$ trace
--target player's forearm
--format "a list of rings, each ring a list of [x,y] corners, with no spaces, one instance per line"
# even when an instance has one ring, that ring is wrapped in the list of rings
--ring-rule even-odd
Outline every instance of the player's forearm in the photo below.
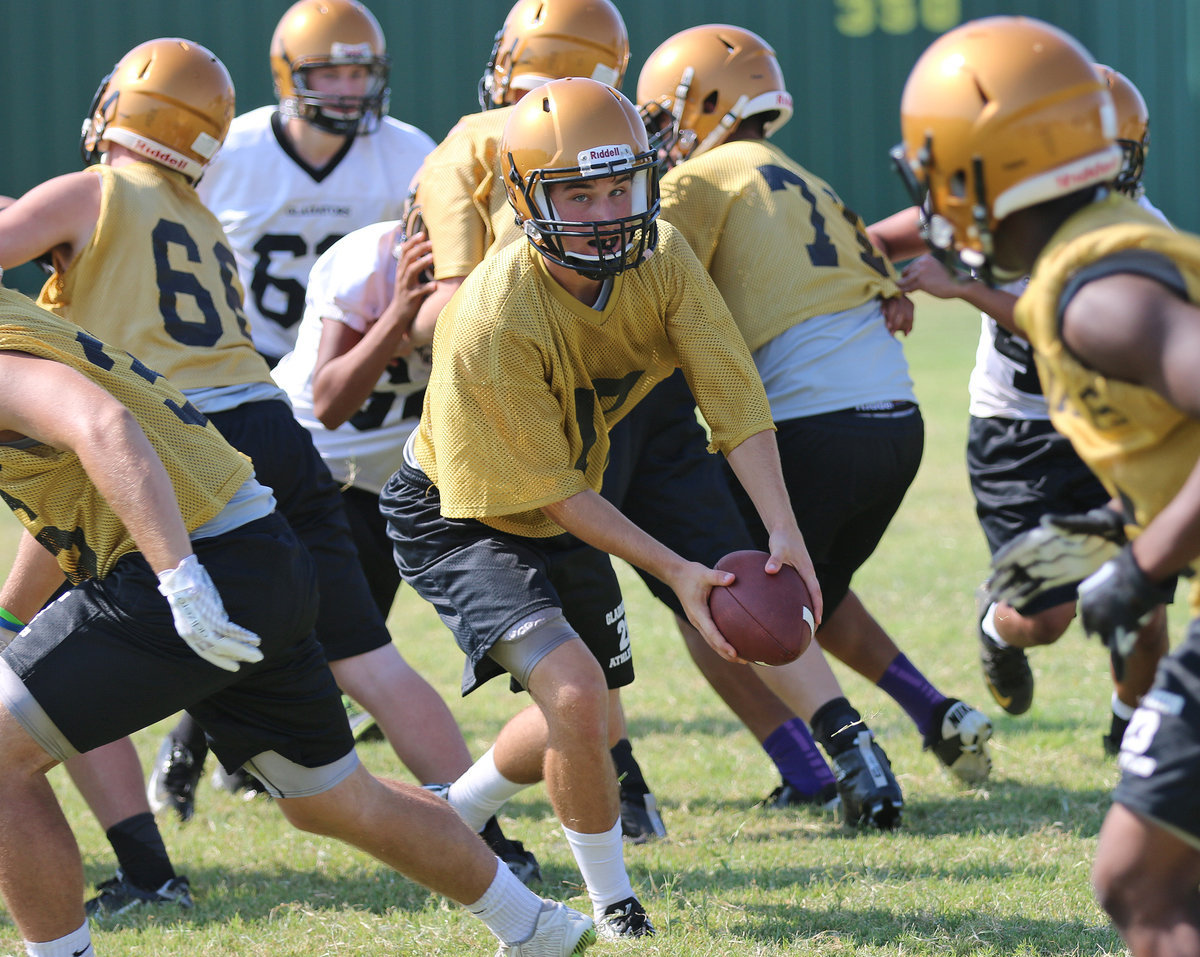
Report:
[[[773,533],[795,527],[795,518],[784,481],[774,431],[767,430],[752,435],[728,453],[727,458],[739,482],[748,494],[768,532]]]
[[[583,541],[648,572],[663,581],[670,583],[687,562],[676,553],[640,529],[611,504],[594,491],[586,490],[541,509],[549,518],[561,527]]]
[[[64,582],[64,575],[51,553],[26,532],[21,535],[14,561],[8,575],[0,589],[0,607],[27,624]]]
[[[357,412],[367,400],[394,357],[403,332],[391,334],[387,328],[380,328],[381,319],[371,327],[358,343],[345,353],[329,360],[316,371],[313,381],[313,412],[327,429],[336,429]]]
[[[146,561],[156,573],[175,567],[193,551],[180,511],[173,486],[159,457],[131,413],[117,403],[116,409],[109,409],[94,421],[86,439],[72,446],[93,484],[125,527]]]

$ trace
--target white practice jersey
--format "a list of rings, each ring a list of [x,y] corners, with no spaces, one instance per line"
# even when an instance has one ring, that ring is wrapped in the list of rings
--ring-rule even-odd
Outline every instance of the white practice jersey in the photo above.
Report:
[[[344,323],[356,332],[364,333],[392,299],[397,263],[393,250],[398,240],[399,221],[393,220],[360,228],[341,239],[319,257],[309,276],[306,304],[294,350],[280,361],[273,372],[276,383],[288,393],[297,420],[311,433],[314,444],[337,481],[378,494],[400,463],[404,443],[419,421],[424,391],[430,372],[429,349],[422,349],[391,364],[362,408],[336,430],[327,429],[314,415],[312,381],[325,318]]]
[[[223,146],[196,187],[199,195],[225,228],[246,294],[245,310],[256,349],[272,359],[291,351],[303,311],[308,274],[318,256],[350,231],[382,220],[400,218],[412,178],[434,144],[430,137],[416,128],[387,116],[373,134],[356,136],[323,171],[308,168],[286,144],[275,106],[264,106],[235,118]]]
[[[981,332],[976,354],[976,362],[969,380],[969,414],[975,417],[1023,420],[1049,420],[1049,414],[1029,343],[1024,338],[1008,332],[987,314],[981,314]],[[1017,296],[1023,292],[1028,280],[1024,278],[1000,288]],[[1143,196],[1138,196],[1138,203],[1167,223],[1166,217]]]

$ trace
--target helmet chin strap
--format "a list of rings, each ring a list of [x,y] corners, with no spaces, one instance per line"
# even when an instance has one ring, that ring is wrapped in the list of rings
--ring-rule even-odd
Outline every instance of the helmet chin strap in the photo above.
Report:
[[[698,144],[693,151],[693,155],[699,155],[709,149],[718,145],[726,139],[734,126],[740,121],[742,113],[749,99],[744,93],[723,117],[705,139]]]

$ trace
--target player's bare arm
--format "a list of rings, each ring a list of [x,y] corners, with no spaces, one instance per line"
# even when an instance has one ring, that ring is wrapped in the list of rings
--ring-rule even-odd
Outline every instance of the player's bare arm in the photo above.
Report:
[[[823,607],[820,589],[812,562],[797,524],[783,478],[774,431],[763,431],[751,436],[728,453],[728,461],[739,481],[753,502],[770,536],[771,556],[766,565],[767,573],[777,573],[782,564],[789,564],[797,570],[812,596],[814,616],[819,625],[822,618]]]
[[[1076,356],[1100,373],[1147,387],[1190,416],[1200,419],[1200,382],[1194,372],[1200,360],[1200,309],[1185,301],[1158,282],[1144,277],[1121,274],[1087,283],[1072,300],[1063,316],[1063,340]],[[1134,542],[1133,550],[1139,566],[1151,580],[1160,580],[1180,570],[1200,553],[1200,462],[1181,488]]]
[[[542,511],[557,524],[580,539],[652,574],[670,586],[678,596],[691,622],[718,654],[730,661],[742,661],[715,627],[708,609],[708,595],[712,588],[732,583],[733,576],[684,559],[635,525],[610,503],[589,488],[554,504],[541,507]]]
[[[73,262],[77,254],[90,240],[100,213],[102,183],[99,177],[86,171],[80,171],[51,179],[35,187],[9,205],[0,209],[0,267],[11,268],[30,261],[47,252],[51,252],[56,269],[63,271]]]
[[[919,215],[916,207],[909,207],[868,226],[866,231],[873,245],[892,261],[897,262],[920,256],[927,252],[928,247],[919,230]]]
[[[436,280],[428,285],[429,292],[421,304],[416,316],[413,320],[410,335],[414,346],[428,344],[432,342],[437,319],[445,305],[447,304],[464,280],[466,276],[460,276]]]
[[[911,261],[902,271],[898,285],[906,292],[922,291],[939,299],[961,299],[996,320],[998,324],[1011,333],[1021,335],[1014,322],[1015,303],[1018,297],[1002,289],[993,288],[980,281],[961,278],[951,274],[944,265],[928,254]]]
[[[65,577],[50,551],[41,545],[27,532],[23,532],[20,537],[14,562],[0,590],[0,607],[27,624],[65,581]]]
[[[55,362],[13,352],[0,353],[0,438],[31,437],[54,448],[74,452],[95,486],[128,531],[155,573],[174,568],[193,552],[173,488],[161,461],[132,414],[114,397],[72,369]]]
[[[323,318],[321,339],[313,375],[313,403],[315,413],[326,428],[334,429],[346,422],[365,402],[388,365],[397,355],[409,353],[412,345],[407,335],[416,312],[431,290],[431,286],[420,284],[418,276],[432,261],[431,245],[421,233],[402,243],[394,295],[390,303],[363,335],[339,321]]]

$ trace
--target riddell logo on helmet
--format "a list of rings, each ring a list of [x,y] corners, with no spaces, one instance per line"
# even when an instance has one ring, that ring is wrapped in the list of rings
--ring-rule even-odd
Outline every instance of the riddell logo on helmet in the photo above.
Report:
[[[139,137],[132,148],[137,152],[164,165],[180,170],[184,170],[190,165],[187,159],[152,142]]]
[[[1056,178],[1057,185],[1064,190],[1068,190],[1076,186],[1080,187],[1115,176],[1121,164],[1121,157],[1096,161],[1080,168],[1071,169],[1059,174]]]
[[[631,164],[634,158],[634,154],[629,144],[614,144],[589,148],[579,152],[577,157],[579,167],[584,170],[589,170],[599,167],[621,167]]]

